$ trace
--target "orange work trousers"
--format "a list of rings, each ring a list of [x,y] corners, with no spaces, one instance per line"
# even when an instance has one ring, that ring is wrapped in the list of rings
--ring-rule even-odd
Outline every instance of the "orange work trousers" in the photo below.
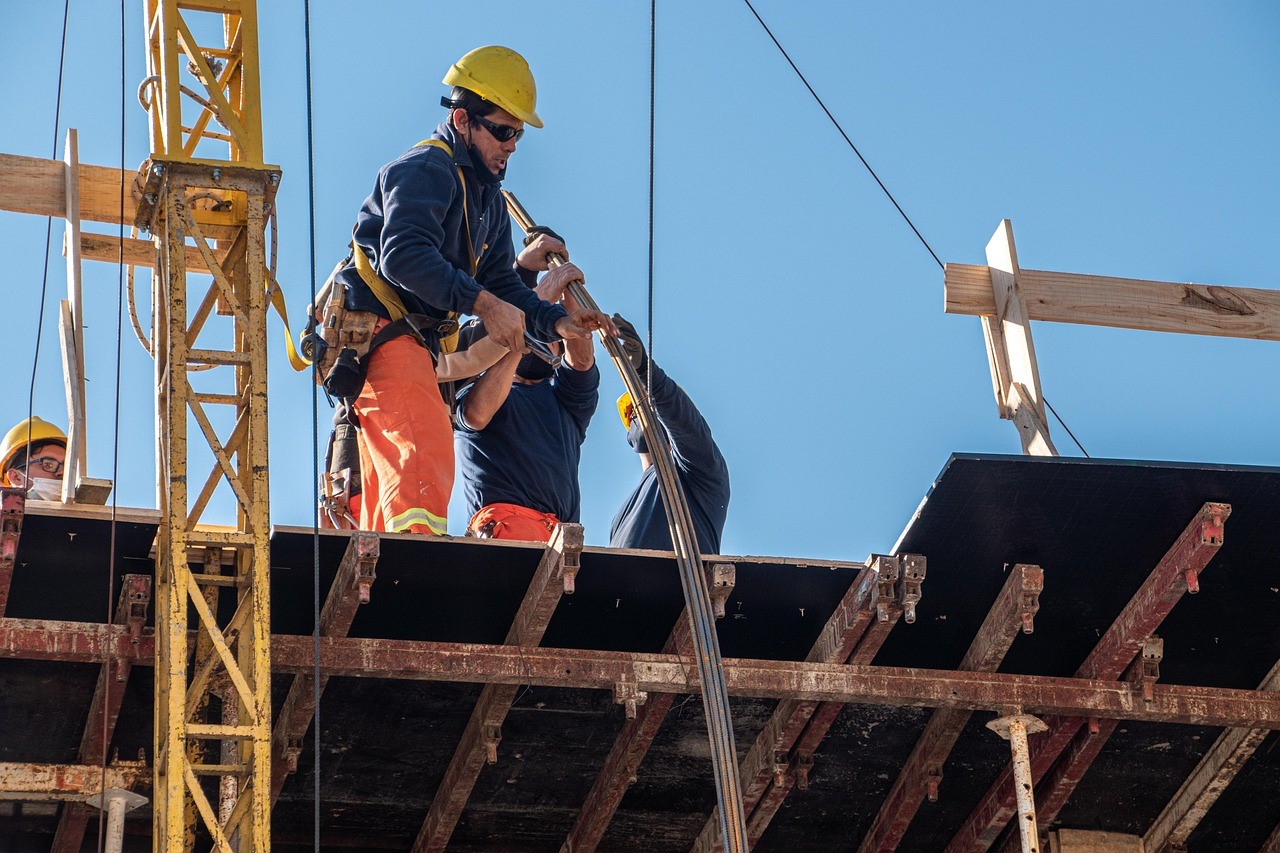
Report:
[[[358,441],[361,469],[361,494],[352,500],[352,512],[361,530],[445,535],[447,531],[447,512],[454,479],[454,456],[452,430],[448,408],[440,393],[431,353],[412,337],[405,334],[379,346],[370,357],[365,386],[353,405],[359,426]],[[389,322],[381,319],[375,331]]]
[[[508,503],[493,503],[482,507],[471,519],[468,528],[472,535],[484,538],[525,541],[548,542],[559,521],[553,514],[543,513],[533,509]]]

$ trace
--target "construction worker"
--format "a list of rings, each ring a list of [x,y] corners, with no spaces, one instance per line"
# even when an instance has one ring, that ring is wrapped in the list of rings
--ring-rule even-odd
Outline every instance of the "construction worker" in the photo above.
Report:
[[[458,395],[455,443],[468,511],[472,513],[468,533],[479,537],[547,542],[559,522],[577,522],[580,518],[579,460],[586,431],[598,403],[599,371],[595,364],[592,339],[570,339],[563,347],[563,363],[554,367],[538,354],[510,352]],[[541,299],[554,303],[563,298],[567,311],[577,310],[575,299],[563,292],[570,281],[583,279],[580,271],[570,263],[549,271],[535,290]],[[552,344],[552,352],[559,355],[561,344]]]
[[[0,472],[4,472],[1,484],[6,487],[27,490],[28,496],[35,499],[55,501],[61,499],[62,481],[65,462],[67,437],[58,427],[37,417],[31,417],[22,421],[9,430],[0,444]]]
[[[450,112],[432,136],[382,168],[357,217],[350,256],[333,275],[340,325],[364,330],[365,351],[340,366],[357,379],[342,383],[358,428],[361,495],[351,506],[360,529],[444,534],[455,468],[449,410],[437,386],[435,357],[452,349],[460,313],[482,317],[490,337],[511,352],[526,353],[525,332],[543,341],[590,336],[593,329],[614,329],[607,315],[582,309],[570,316],[562,307],[539,300],[513,270],[514,246],[500,184],[526,123],[539,128],[534,80],[525,60],[511,49],[489,45],[469,52],[450,68],[443,82],[454,88],[442,102]]]
[[[650,383],[652,405],[671,445],[677,472],[687,497],[699,548],[703,554],[718,554],[730,496],[728,468],[708,425],[686,393],[649,359],[639,335],[629,322],[615,314],[614,319],[624,351],[643,381]],[[671,550],[673,546],[655,467],[630,395],[625,393],[618,401],[618,411],[627,430],[627,441],[639,455],[643,471],[642,478],[613,520],[610,535],[610,547]]]

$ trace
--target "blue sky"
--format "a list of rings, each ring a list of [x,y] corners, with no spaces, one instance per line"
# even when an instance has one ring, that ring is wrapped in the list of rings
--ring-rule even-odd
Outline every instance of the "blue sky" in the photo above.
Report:
[[[1014,427],[997,419],[978,320],[942,314],[942,274],[828,122],[742,2],[660,3],[658,18],[654,356],[702,407],[731,466],[733,491],[724,551],[856,560],[890,547],[951,451],[1018,452]],[[1275,287],[1280,260],[1280,51],[1280,8],[1271,3],[879,4],[758,1],[756,7],[943,260],[983,264],[983,248],[1001,218],[1011,218],[1024,267],[1252,287]],[[436,6],[414,2],[317,3],[313,7],[317,264],[322,276],[341,253],[378,167],[429,133],[442,116],[440,77],[455,58],[480,44],[504,43],[526,54],[537,78],[545,129],[526,134],[506,181],[537,218],[563,233],[598,302],[645,327],[648,187],[648,2],[483,3],[448,21]],[[1278,347],[1270,343],[1035,323],[1034,331],[1044,392],[1093,456],[1276,465]],[[282,166],[280,276],[297,322],[309,292],[302,3],[270,0],[260,8],[266,159]],[[120,164],[120,26],[118,5],[73,1],[60,128],[78,127],[83,163]],[[61,3],[20,4],[6,13],[0,151],[47,158],[52,151]],[[10,364],[0,381],[13,423],[25,416],[39,306],[45,220],[0,212]],[[308,524],[311,505],[310,386],[288,368],[271,319],[271,513],[276,524]],[[112,476],[117,269],[85,263],[91,476]],[[119,501],[124,505],[155,506],[153,368],[125,321],[121,378]],[[588,543],[604,544],[610,520],[640,472],[611,407],[622,383],[606,373],[600,411],[588,434],[581,475]],[[66,424],[54,321],[65,276],[56,221],[34,410]],[[125,165],[134,170],[148,154],[145,117],[133,94],[144,73],[141,3],[127,2]],[[1054,436],[1063,454],[1079,453],[1055,421]],[[140,309],[147,314],[148,276],[139,273]],[[451,531],[466,524],[455,499]]]

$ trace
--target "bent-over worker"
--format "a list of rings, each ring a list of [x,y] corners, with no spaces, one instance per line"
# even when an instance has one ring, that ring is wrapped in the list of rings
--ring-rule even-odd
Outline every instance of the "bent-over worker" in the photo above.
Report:
[[[625,352],[642,380],[651,383],[651,403],[671,445],[678,476],[686,494],[699,549],[704,554],[718,554],[730,497],[729,470],[708,425],[689,396],[657,365],[649,359],[639,335],[629,322],[615,314],[614,319]],[[639,454],[643,472],[640,482],[626,500],[612,522],[610,537],[610,547],[671,550],[673,546],[656,470],[630,396],[625,393],[618,401],[619,413],[626,428],[628,444]]]

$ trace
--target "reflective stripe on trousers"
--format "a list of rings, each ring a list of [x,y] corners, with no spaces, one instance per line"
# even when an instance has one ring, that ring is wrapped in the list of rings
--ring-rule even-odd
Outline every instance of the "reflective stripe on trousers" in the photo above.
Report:
[[[358,442],[360,452],[362,494],[355,514],[361,530],[444,535],[447,531],[448,506],[454,478],[454,457],[452,431],[448,409],[440,394],[431,353],[407,334],[382,344],[370,357],[365,387],[352,405],[359,424]],[[381,319],[374,332],[389,323]]]

